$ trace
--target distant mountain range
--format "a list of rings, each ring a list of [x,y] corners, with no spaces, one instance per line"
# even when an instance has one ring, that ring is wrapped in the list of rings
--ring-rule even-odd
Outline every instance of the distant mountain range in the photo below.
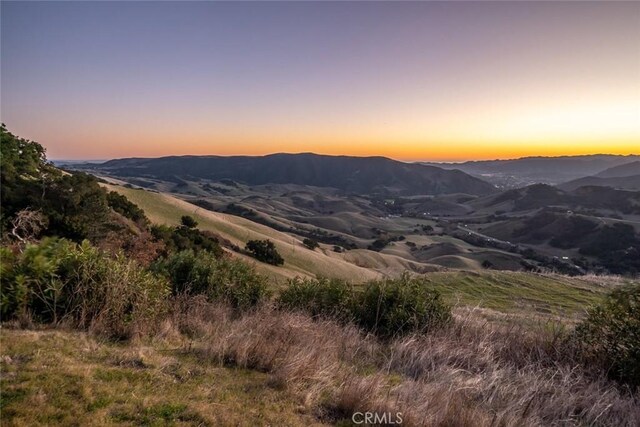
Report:
[[[584,186],[603,186],[627,190],[640,190],[640,161],[636,161],[627,163],[604,170],[593,176],[589,176],[570,181],[559,185],[558,187],[567,190],[572,190]]]
[[[609,169],[623,165],[640,161],[640,155],[603,155],[548,157],[529,157],[507,160],[471,161],[460,163],[422,163],[447,169],[457,169],[486,180],[497,185],[502,188],[515,188],[537,183],[558,184],[576,179],[595,175]]]
[[[250,185],[279,184],[292,184],[334,188],[347,192],[361,194],[376,194],[403,195],[461,193],[476,195],[488,195],[497,191],[493,185],[458,170],[446,170],[438,167],[412,163],[405,163],[382,157],[365,157],[331,156],[304,153],[300,154],[276,154],[264,156],[177,156],[158,158],[133,158],[112,160],[98,164],[73,165],[73,169],[89,169],[99,173],[120,177],[141,177],[165,180],[181,179],[188,180],[231,180]]]

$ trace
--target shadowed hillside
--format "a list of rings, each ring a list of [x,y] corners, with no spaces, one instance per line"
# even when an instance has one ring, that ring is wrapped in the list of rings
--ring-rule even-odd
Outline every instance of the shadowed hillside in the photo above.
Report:
[[[489,194],[495,191],[492,185],[459,171],[450,171],[431,166],[404,163],[381,157],[364,157],[330,156],[306,153],[302,154],[277,154],[260,157],[238,156],[227,157],[213,156],[194,156],[166,157],[155,159],[143,159],[137,158],[113,160],[101,164],[81,165],[76,167],[89,168],[118,177],[150,177],[166,180],[179,179],[205,179],[215,181],[229,179],[250,185],[275,184],[293,184],[335,188],[346,192],[364,194],[381,193],[409,195],[416,194],[466,193],[477,195]]]

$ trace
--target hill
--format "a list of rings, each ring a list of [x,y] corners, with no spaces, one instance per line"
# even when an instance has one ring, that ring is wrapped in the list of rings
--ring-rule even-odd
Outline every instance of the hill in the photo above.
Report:
[[[505,191],[497,195],[479,198],[469,203],[476,208],[494,208],[512,212],[523,211],[545,207],[565,207],[569,209],[602,209],[629,214],[640,214],[640,192],[621,190],[598,186],[582,186],[571,191],[564,191],[559,188],[544,184],[536,184],[527,187]]]
[[[365,157],[331,156],[304,153],[300,154],[276,154],[258,157],[242,156],[177,156],[158,158],[134,158],[113,160],[100,164],[73,165],[74,168],[87,169],[117,177],[144,177],[165,180],[208,180],[212,181],[231,180],[250,185],[279,184],[293,184],[335,188],[345,192],[361,194],[398,194],[402,195],[460,193],[483,195],[495,192],[494,186],[463,172],[418,164],[405,163],[382,157]]]
[[[564,190],[571,191],[584,186],[591,186],[610,187],[616,189],[625,190],[640,191],[640,174],[635,175],[625,176],[606,177],[592,176],[577,179],[558,185],[558,187]]]
[[[242,217],[218,212],[213,212],[166,194],[105,184],[106,187],[123,195],[144,210],[151,221],[160,224],[175,225],[180,223],[181,216],[190,215],[198,221],[200,228],[213,232],[234,244],[243,247],[248,240],[257,239],[270,239],[286,261],[283,267],[276,267],[262,263],[256,263],[256,269],[278,280],[300,276],[322,276],[346,279],[356,282],[360,282],[384,276],[396,276],[407,270],[421,272],[439,270],[435,265],[409,261],[393,255],[382,254],[367,250],[350,251],[345,253],[334,252],[331,246],[323,245],[317,250],[310,250],[303,245],[301,237],[285,233]],[[233,256],[244,257],[241,253]]]
[[[460,163],[428,163],[428,164],[448,169],[457,169],[473,175],[478,176],[503,188],[509,188],[520,187],[536,183],[556,184],[600,173],[606,169],[637,161],[640,161],[640,156],[636,155],[623,156],[603,154],[599,155],[546,157],[529,157],[505,160],[471,161]]]
[[[640,160],[613,167],[605,170],[595,175],[597,177],[603,178],[622,177],[626,177],[631,176],[640,175]]]

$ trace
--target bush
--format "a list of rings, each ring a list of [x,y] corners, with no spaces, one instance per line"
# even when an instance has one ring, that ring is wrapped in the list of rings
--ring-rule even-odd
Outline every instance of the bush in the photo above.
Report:
[[[428,284],[418,279],[405,275],[398,279],[391,279],[370,282],[364,285],[364,290],[353,287],[347,282],[335,279],[295,279],[290,281],[287,288],[283,290],[277,302],[280,308],[291,310],[302,310],[313,316],[328,316],[344,321],[352,321],[365,330],[384,338],[388,338],[416,332],[426,332],[433,328],[440,327],[451,320],[451,308],[442,302],[439,292],[427,288]]]
[[[268,240],[252,240],[247,243],[245,249],[251,256],[260,261],[266,263],[273,265],[284,265],[284,260],[278,252],[273,242],[267,239]]]
[[[353,306],[355,321],[364,329],[375,333],[380,336],[388,338],[414,332],[426,332],[433,328],[439,327],[451,321],[451,309],[442,300],[439,292],[428,288],[428,284],[417,278],[412,278],[406,274],[400,278],[369,282],[361,293],[356,294]]]
[[[32,316],[36,321],[57,323],[67,321],[80,328],[93,328],[105,335],[121,338],[131,334],[131,326],[152,322],[166,307],[166,297],[169,291],[166,281],[158,278],[122,256],[111,258],[85,241],[79,245],[63,239],[48,238],[36,245],[28,245],[22,254],[16,256],[3,249],[2,262],[1,310],[4,318],[13,318],[26,315]]]
[[[166,276],[170,281],[174,295],[186,294],[191,295],[204,295],[210,301],[224,301],[239,309],[247,309],[256,305],[267,298],[269,294],[266,277],[259,274],[250,266],[242,261],[225,257],[217,259],[205,253],[195,253],[189,250],[176,253],[152,266],[154,270]]]
[[[640,285],[637,284],[613,291],[602,304],[591,309],[587,318],[576,329],[575,334],[583,357],[587,363],[596,365],[604,368],[612,378],[635,387],[640,387]]]
[[[143,210],[133,203],[129,201],[126,197],[114,191],[107,192],[107,200],[108,204],[114,211],[135,222],[142,225],[147,226],[149,221]]]
[[[318,242],[314,240],[309,238],[305,238],[303,241],[303,245],[308,248],[308,249],[313,250],[319,247],[319,243]]]
[[[336,318],[346,320],[351,318],[351,306],[353,295],[352,288],[348,283],[342,280],[321,278],[315,279],[302,279],[296,278],[289,281],[288,286],[280,295],[278,299],[277,304],[280,308],[288,310],[301,310],[306,312],[312,316],[323,316]]]
[[[222,257],[223,251],[217,237],[208,231],[202,231],[194,228],[182,227],[170,227],[163,225],[156,225],[151,227],[151,232],[155,239],[162,241],[166,246],[168,252],[175,252],[187,250],[192,250],[196,252],[205,251],[210,253],[217,257]]]
[[[198,224],[198,223],[193,217],[186,215],[185,215],[181,217],[181,222],[182,226],[189,228],[196,228]]]

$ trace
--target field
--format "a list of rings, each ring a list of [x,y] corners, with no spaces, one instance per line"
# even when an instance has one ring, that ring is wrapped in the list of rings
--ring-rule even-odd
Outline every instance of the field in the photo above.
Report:
[[[130,346],[98,341],[85,333],[54,330],[2,330],[0,337],[2,380],[2,425],[26,426],[41,425],[197,425],[204,426],[227,425],[313,425],[317,423],[313,417],[299,413],[296,402],[288,392],[268,386],[269,376],[264,373],[241,368],[229,368],[197,358],[183,349],[162,345]]]

